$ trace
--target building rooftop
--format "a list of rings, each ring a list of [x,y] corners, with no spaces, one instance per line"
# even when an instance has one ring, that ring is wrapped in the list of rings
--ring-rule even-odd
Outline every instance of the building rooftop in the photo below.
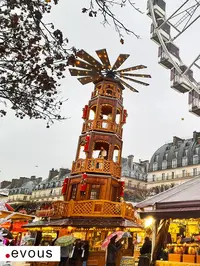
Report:
[[[149,170],[149,172],[160,170],[167,169],[175,168],[189,165],[198,164],[200,163],[200,132],[198,132],[194,131],[192,137],[188,139],[182,139],[178,137],[174,136],[172,142],[165,144],[158,149],[153,155],[150,161]]]

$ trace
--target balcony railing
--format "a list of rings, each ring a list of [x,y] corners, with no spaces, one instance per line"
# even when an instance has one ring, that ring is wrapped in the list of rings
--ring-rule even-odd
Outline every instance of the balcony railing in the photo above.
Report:
[[[83,133],[87,132],[91,130],[100,130],[108,132],[113,132],[117,134],[117,135],[121,137],[122,135],[122,125],[117,124],[116,122],[111,122],[113,121],[102,119],[104,120],[90,120],[86,121],[83,125],[82,132]]]
[[[98,158],[96,159],[79,159],[72,164],[72,169],[71,174],[74,174],[82,172],[98,173],[109,174],[117,178],[120,178],[121,174],[121,168],[120,164],[116,163],[112,162],[114,161],[110,161],[103,159]]]
[[[150,183],[162,182],[166,182],[169,181],[167,182],[174,180],[174,181],[182,179],[189,179],[200,175],[200,171],[195,172],[197,173],[187,173],[183,174],[167,175],[169,176],[165,175],[164,177],[160,176],[156,177],[155,180],[149,181],[147,182]]]
[[[74,201],[72,200],[68,202],[64,201],[57,201],[52,203],[52,209],[44,210],[38,210],[35,214],[39,217],[51,217],[56,218],[79,217],[108,217],[112,218],[115,217],[119,217],[126,218],[133,221],[138,222],[136,217],[134,216],[134,212],[135,212],[134,208],[131,204],[125,203],[115,202],[104,200],[94,200],[78,201]]]

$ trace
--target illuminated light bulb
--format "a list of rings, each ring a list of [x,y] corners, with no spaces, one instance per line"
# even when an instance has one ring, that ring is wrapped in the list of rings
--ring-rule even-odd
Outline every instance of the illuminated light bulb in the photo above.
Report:
[[[153,217],[149,217],[145,219],[144,224],[145,227],[149,227],[153,224],[154,220]]]

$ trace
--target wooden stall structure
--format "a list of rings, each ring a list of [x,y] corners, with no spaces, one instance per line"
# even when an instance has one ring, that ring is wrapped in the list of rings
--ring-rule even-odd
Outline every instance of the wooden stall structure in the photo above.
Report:
[[[45,227],[49,232],[57,230],[59,235],[63,235],[63,230],[66,230],[64,234],[72,234],[78,238],[90,240],[90,253],[87,265],[92,266],[105,266],[105,251],[101,250],[101,244],[107,235],[116,230],[128,230],[133,231],[137,228],[141,228],[140,221],[136,218],[134,207],[130,204],[124,202],[124,182],[121,178],[121,167],[122,139],[123,127],[126,122],[127,112],[124,108],[123,102],[122,92],[126,87],[137,93],[137,91],[123,80],[123,78],[144,85],[148,84],[125,76],[131,75],[142,78],[149,78],[149,75],[141,74],[127,74],[126,72],[146,68],[143,64],[122,70],[117,70],[130,55],[120,54],[112,68],[107,53],[105,49],[96,51],[101,63],[88,54],[83,50],[78,51],[72,63],[77,69],[71,68],[70,72],[72,76],[84,76],[78,79],[83,85],[91,82],[94,83],[94,90],[88,103],[84,106],[82,115],[83,123],[82,129],[78,141],[78,145],[75,160],[72,164],[71,174],[64,181],[62,190],[64,201],[57,201],[52,203],[52,208],[48,210],[41,210],[37,211],[37,216],[47,221],[32,224],[28,226],[30,230],[44,231]],[[127,247],[122,251],[123,255],[132,255],[132,242],[127,240]]]
[[[198,176],[182,184],[157,195],[136,205],[136,207],[140,209],[140,214],[142,218],[152,217],[155,219],[154,226],[155,232],[157,232],[153,240],[154,246],[152,257],[152,262],[158,266],[169,265],[167,266],[182,265],[200,265],[199,254],[200,256],[200,195],[199,191],[200,183],[200,177]],[[164,251],[167,256],[168,261],[159,261],[160,255]],[[169,233],[171,239],[169,242]]]
[[[16,244],[20,245],[20,242],[22,238],[27,232],[28,230],[23,227],[30,222],[34,219],[35,219],[35,216],[25,214],[18,212],[4,210],[0,210],[0,227],[6,228],[7,229],[11,232],[13,236],[16,241]]]

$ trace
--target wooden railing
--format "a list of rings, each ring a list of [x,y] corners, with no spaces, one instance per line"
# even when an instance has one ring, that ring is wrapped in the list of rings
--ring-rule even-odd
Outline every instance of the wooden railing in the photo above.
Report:
[[[82,133],[88,132],[90,130],[100,130],[108,132],[113,132],[117,134],[118,136],[122,137],[122,125],[120,125],[115,122],[109,121],[111,120],[100,119],[102,120],[98,120],[94,119],[96,120],[88,120],[83,124]]]
[[[95,200],[75,201],[72,200],[68,202],[64,201],[58,201],[52,202],[52,209],[50,210],[38,210],[35,214],[39,217],[51,217],[56,218],[79,217],[111,217],[109,218],[118,217],[126,218],[128,219],[137,222],[137,218],[134,215],[134,207],[130,204],[110,201],[104,200]]]
[[[54,216],[54,209],[49,209],[45,210],[46,209],[42,210],[36,211],[36,214],[37,216],[42,217],[50,217]],[[38,211],[39,213],[39,215],[37,215]]]
[[[72,175],[77,173],[84,172],[97,173],[110,174],[115,177],[118,178],[120,178],[121,174],[121,167],[119,163],[114,163],[113,161],[109,161],[104,159],[98,158],[94,159],[79,159],[72,163],[72,168],[71,173]]]

